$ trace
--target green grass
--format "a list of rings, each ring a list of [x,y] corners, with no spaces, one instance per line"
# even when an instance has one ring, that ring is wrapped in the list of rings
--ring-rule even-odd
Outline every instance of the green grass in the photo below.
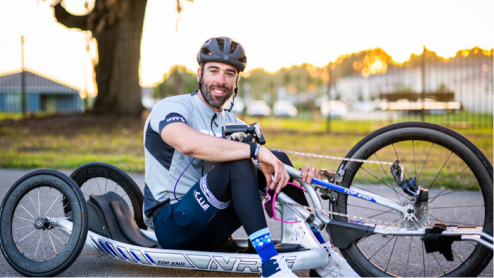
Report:
[[[129,172],[144,172],[143,133],[143,119],[109,118],[98,118],[80,115],[82,116],[66,116],[12,120],[0,120],[0,168],[23,168],[27,169],[40,168],[63,169],[73,170],[85,163],[97,161],[108,162]],[[325,121],[318,121],[268,118],[258,119],[243,119],[249,123],[260,121],[267,141],[266,147],[276,149],[288,150],[307,153],[344,157],[355,144],[369,133],[386,124],[373,122],[350,123],[334,119],[331,134],[326,133]],[[492,130],[462,130],[458,130],[478,146],[492,163],[493,153],[493,143]],[[336,170],[341,161],[294,155],[289,155],[296,168],[305,164],[313,164],[320,168]],[[351,124],[351,133],[343,131],[349,128]]]

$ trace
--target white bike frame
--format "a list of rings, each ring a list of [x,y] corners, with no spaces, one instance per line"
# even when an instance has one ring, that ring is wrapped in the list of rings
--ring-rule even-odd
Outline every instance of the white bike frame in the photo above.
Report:
[[[390,208],[399,212],[407,213],[408,207],[401,205],[398,201],[375,194],[371,192],[355,189],[351,189],[321,180],[313,178],[312,183],[347,195]],[[314,222],[320,227],[324,224],[331,224],[331,219],[326,216],[321,212],[323,209],[321,201],[313,186],[301,181],[301,172],[290,166],[285,165],[285,169],[290,176],[300,182],[310,197],[316,210],[316,220]],[[453,227],[443,231],[442,235],[460,235],[462,240],[475,241],[493,250],[493,236],[482,231],[482,228],[463,228]],[[408,236],[418,236],[425,235],[425,229],[414,229],[396,228],[379,225],[371,225],[375,227],[374,234]],[[294,200],[289,200],[288,196],[284,196],[280,195],[282,201],[294,203]],[[353,225],[367,225],[369,224],[356,223]]]

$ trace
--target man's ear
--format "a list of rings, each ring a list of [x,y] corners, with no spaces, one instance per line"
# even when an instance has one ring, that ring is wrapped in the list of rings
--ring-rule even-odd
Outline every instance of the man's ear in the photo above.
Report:
[[[202,76],[201,75],[202,73],[201,68],[200,66],[197,70],[197,81],[199,82],[200,81]]]

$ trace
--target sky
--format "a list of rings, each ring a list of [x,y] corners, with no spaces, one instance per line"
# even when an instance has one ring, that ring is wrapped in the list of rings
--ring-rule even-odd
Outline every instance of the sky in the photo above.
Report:
[[[175,64],[184,65],[195,71],[197,67],[195,58],[201,44],[211,36],[228,36],[242,44],[246,50],[248,61],[247,70],[262,68],[272,72],[284,67],[306,63],[322,67],[342,55],[379,47],[385,50],[397,62],[407,61],[412,53],[420,55],[424,46],[445,58],[453,57],[457,51],[478,46],[488,50],[494,47],[494,0],[459,1],[451,0],[421,0],[407,1],[385,0],[348,0],[344,1],[320,0],[197,0],[183,3],[183,10],[179,17],[175,9],[176,0],[148,0],[141,50],[141,86],[152,86],[162,80],[164,74]],[[25,36],[25,66],[40,71],[78,87],[92,78],[91,59],[95,59],[95,46],[90,43],[89,52],[85,51],[87,34],[76,29],[70,30],[57,23],[49,6],[50,1],[34,0],[0,0],[0,72],[19,69],[20,51],[20,36]],[[65,5],[72,13],[83,13],[84,0],[64,0]],[[66,65],[80,65],[75,71]]]

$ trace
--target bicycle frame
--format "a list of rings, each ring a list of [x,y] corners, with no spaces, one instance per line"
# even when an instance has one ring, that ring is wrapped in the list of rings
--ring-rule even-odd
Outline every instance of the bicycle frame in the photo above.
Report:
[[[398,201],[369,192],[357,189],[349,189],[326,181],[313,178],[311,183],[313,184],[339,192],[347,195],[390,208],[399,212],[406,212],[408,207],[400,205]],[[314,186],[301,181],[301,172],[290,166],[285,165],[286,172],[293,178],[299,180],[311,199],[316,211],[315,213],[316,217],[311,221],[321,229],[325,223],[331,225],[333,220],[327,217],[321,212],[323,208],[321,200],[315,190]],[[481,228],[477,228],[467,227],[463,228],[459,227],[449,227],[441,235],[454,235],[461,236],[461,240],[475,241],[493,250],[493,236],[483,232]],[[418,236],[425,235],[426,229],[412,229],[398,228],[362,223],[347,223],[347,228],[352,226],[356,229],[361,229],[362,226],[374,226],[373,234],[389,235],[412,236]],[[295,203],[293,200],[284,194],[279,195],[280,200],[289,203]],[[311,218],[306,214],[310,213],[301,207],[297,211],[307,219]],[[344,248],[349,246],[336,246],[340,248]]]

